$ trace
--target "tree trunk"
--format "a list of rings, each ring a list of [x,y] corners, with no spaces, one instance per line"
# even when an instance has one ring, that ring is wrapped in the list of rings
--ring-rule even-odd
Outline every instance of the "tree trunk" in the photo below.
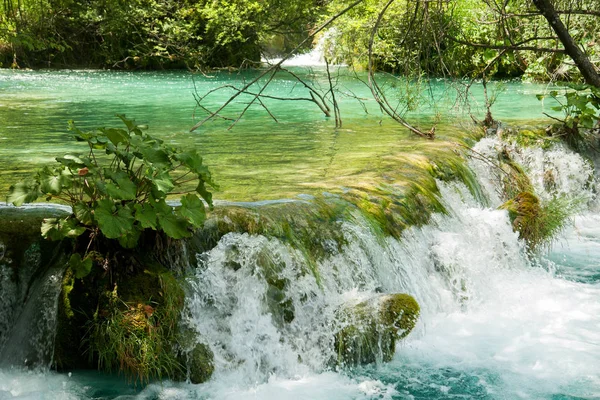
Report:
[[[564,25],[550,0],[533,0],[534,4],[547,20],[563,45],[567,54],[572,58],[587,83],[596,87],[600,88],[600,76],[594,66],[573,39]]]

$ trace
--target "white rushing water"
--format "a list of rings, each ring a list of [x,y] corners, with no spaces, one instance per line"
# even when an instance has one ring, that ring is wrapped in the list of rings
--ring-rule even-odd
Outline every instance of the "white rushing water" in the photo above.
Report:
[[[140,393],[121,394],[119,398],[164,399],[449,399],[547,399],[600,398],[600,216],[589,211],[578,217],[549,251],[530,258],[512,228],[506,211],[497,209],[499,202],[494,186],[496,178],[486,163],[474,160],[472,165],[492,201],[491,207],[480,206],[462,185],[439,183],[449,215],[436,215],[427,227],[408,229],[402,241],[374,236],[366,224],[354,221],[341,224],[347,243],[317,264],[321,283],[312,275],[303,272],[302,255],[279,240],[253,235],[232,233],[225,235],[214,249],[198,256],[198,268],[190,283],[193,289],[187,300],[187,323],[202,335],[215,354],[216,371],[210,382],[200,385],[166,383],[149,385]],[[331,364],[334,334],[340,327],[334,316],[340,305],[387,293],[407,292],[415,297],[423,310],[416,328],[399,346],[391,363],[338,371]],[[527,150],[514,155],[523,164],[543,199],[555,192],[568,197],[581,197],[593,204],[595,188],[590,182],[593,171],[581,157],[560,147],[542,154]],[[111,398],[110,383],[99,383],[88,375],[76,372],[72,376],[4,371],[0,373],[0,398]],[[286,282],[285,290],[276,293],[266,282],[264,266],[269,264],[280,282]],[[284,325],[280,307],[273,307],[273,301],[285,301],[294,308],[294,321]],[[481,154],[493,155],[501,144],[494,139],[484,139],[476,148]],[[556,184],[550,190],[535,182],[549,170],[556,175]]]
[[[327,48],[326,47],[335,35],[335,29],[331,28],[318,36],[318,38],[312,49],[308,52],[295,55],[289,59],[284,61],[282,65],[285,67],[325,67],[326,65],[325,56]],[[263,63],[274,64],[279,62],[282,58],[275,58],[271,59],[263,59]]]

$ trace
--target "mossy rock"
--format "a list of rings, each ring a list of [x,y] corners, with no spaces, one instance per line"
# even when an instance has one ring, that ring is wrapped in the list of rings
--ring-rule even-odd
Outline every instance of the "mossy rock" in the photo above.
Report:
[[[188,364],[190,382],[196,384],[206,382],[212,375],[214,368],[213,353],[207,345],[201,344],[197,344],[189,355]]]
[[[384,295],[365,301],[353,306],[345,307],[340,311],[340,318],[345,326],[335,335],[336,363],[343,366],[353,366],[375,362],[386,362],[391,360],[395,352],[396,341],[405,337],[411,332],[417,321],[420,311],[419,305],[412,296],[405,294],[394,294],[390,295]]]
[[[202,338],[198,335],[196,331],[187,326],[183,326],[180,331],[178,337],[179,349],[178,356],[178,360],[184,368],[174,379],[178,381],[188,381],[194,384],[198,384],[208,381],[214,372],[214,354],[208,345],[202,342]]]
[[[527,127],[525,128],[509,128],[500,130],[498,135],[501,139],[514,144],[520,147],[526,148],[529,147],[538,147],[544,149],[548,149],[558,143],[559,139],[553,136],[546,128],[534,127]]]
[[[518,194],[513,198],[503,204],[498,208],[507,210],[513,227],[513,231],[519,232],[519,237],[524,240],[530,250],[534,250],[544,244],[550,242],[553,237],[564,228],[568,221],[570,216],[574,214],[579,208],[579,204],[578,200],[571,200],[556,197],[544,204],[540,200],[534,193],[526,191]]]
[[[176,380],[183,381],[189,380],[191,383],[196,384],[204,383],[210,379],[214,371],[214,356],[208,345],[201,343],[196,343],[191,350],[183,352],[178,359],[182,365],[186,366],[185,374],[175,377]]]

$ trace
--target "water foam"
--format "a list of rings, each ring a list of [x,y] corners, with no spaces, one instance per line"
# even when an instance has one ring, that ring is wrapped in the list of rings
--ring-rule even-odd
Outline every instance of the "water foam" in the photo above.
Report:
[[[214,352],[216,369],[213,378],[204,385],[175,384],[151,385],[127,398],[212,399],[308,399],[505,398],[546,399],[573,396],[589,398],[600,396],[600,287],[593,277],[600,269],[600,265],[589,260],[600,253],[599,215],[592,214],[576,218],[574,224],[548,255],[529,255],[513,230],[506,211],[494,209],[502,200],[496,194],[491,168],[472,164],[492,200],[493,209],[478,205],[461,184],[439,184],[448,215],[435,215],[428,226],[406,230],[401,241],[373,234],[368,223],[359,219],[341,224],[345,242],[341,250],[318,261],[319,279],[307,271],[302,253],[281,240],[257,235],[233,233],[223,236],[216,247],[198,256],[197,274],[190,278],[191,292],[187,299],[186,323],[199,332]],[[358,301],[384,293],[410,292],[420,303],[423,312],[415,330],[399,345],[392,363],[339,371],[332,365],[333,335],[340,327],[334,315],[341,304]],[[534,177],[549,166],[563,175],[570,167],[562,162],[573,155],[557,149],[557,156],[539,155],[545,162],[530,162],[527,173]],[[2,372],[0,390],[17,397],[27,375],[10,376]],[[499,142],[487,138],[478,145],[478,152],[492,156]],[[292,323],[282,323],[281,303],[293,308],[294,316]],[[586,186],[568,181],[559,189],[567,196]],[[82,384],[75,373],[66,393],[81,393]],[[48,373],[48,386],[56,388],[61,378]],[[280,293],[266,281],[278,280]],[[566,272],[586,270],[584,275]],[[581,257],[573,261],[572,253]]]

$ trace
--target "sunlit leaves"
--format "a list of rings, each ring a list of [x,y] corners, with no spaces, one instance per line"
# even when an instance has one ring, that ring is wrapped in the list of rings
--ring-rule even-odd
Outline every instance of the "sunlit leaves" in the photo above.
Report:
[[[191,224],[195,227],[200,227],[204,222],[206,217],[205,212],[204,204],[200,198],[193,194],[189,194],[181,198],[181,206],[177,210],[178,214],[185,218]]]
[[[162,171],[155,176],[150,179],[158,191],[165,195],[171,192],[175,186],[174,182],[170,176],[167,171]]]
[[[93,224],[93,213],[91,207],[87,204],[83,202],[79,201],[72,206],[73,213],[77,219],[81,224],[89,226]]]
[[[51,218],[45,219],[42,223],[41,230],[42,236],[50,240],[54,240],[58,241],[67,238],[76,238],[85,232],[86,228],[78,224],[75,219],[68,217],[64,219]]]
[[[70,186],[70,181],[69,176],[65,173],[66,171],[59,169],[52,171],[47,167],[38,172],[38,181],[40,184],[40,191],[45,194],[57,195],[60,194],[63,188]]]
[[[600,122],[600,113],[597,111],[600,110],[600,90],[592,86],[584,84],[568,83],[558,83],[558,86],[566,87],[565,91],[560,92],[556,90],[549,91],[549,96],[555,100],[558,105],[550,107],[554,112],[563,112],[564,118],[561,122],[563,125],[572,130],[576,130],[580,127],[587,129],[594,129]],[[539,100],[545,99],[545,95],[536,95]],[[555,125],[559,129],[561,124]]]
[[[130,209],[119,204],[115,204],[111,199],[101,199],[98,203],[95,209],[94,213],[100,229],[107,238],[117,239],[126,234],[133,229],[134,222],[135,220]]]
[[[39,189],[39,183],[34,182],[30,181],[24,181],[11,186],[9,190],[7,201],[12,203],[16,206],[20,206],[25,203],[29,203],[37,200],[41,193]]]
[[[52,241],[78,237],[89,229],[91,241],[99,231],[105,238],[117,240],[123,248],[135,248],[143,230],[150,229],[164,232],[169,238],[178,239],[190,236],[194,228],[200,227],[206,219],[203,198],[212,208],[212,194],[207,190],[207,185],[215,187],[208,169],[202,162],[202,157],[194,150],[182,151],[144,133],[143,128],[123,115],[119,115],[127,129],[105,128],[84,132],[71,121],[68,128],[76,140],[87,143],[83,154],[70,154],[56,158],[57,167],[53,169],[48,166],[39,171],[32,180],[11,186],[8,199],[16,205],[34,201],[45,194],[48,200],[56,197],[71,204],[73,214],[66,218],[45,220],[42,227],[42,235]],[[197,190],[188,190],[175,209],[166,203],[166,197],[176,189],[181,190],[182,182],[189,182]],[[80,277],[88,273],[92,263],[91,258],[74,257],[71,261],[73,268]],[[176,171],[178,179],[171,175]]]
[[[200,181],[196,189],[196,192],[201,195],[204,200],[208,203],[211,209],[212,209],[213,205],[212,198],[212,193],[208,191],[206,187],[205,182],[201,181]]]

